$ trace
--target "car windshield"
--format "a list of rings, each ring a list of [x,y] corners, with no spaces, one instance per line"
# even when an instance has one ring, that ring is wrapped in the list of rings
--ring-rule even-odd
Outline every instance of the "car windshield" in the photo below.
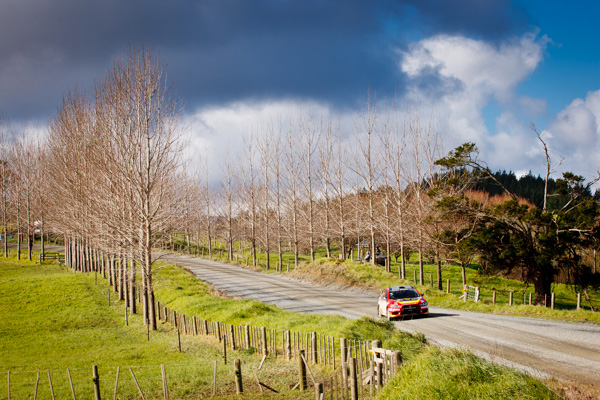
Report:
[[[403,299],[416,298],[420,297],[417,291],[413,289],[402,289],[400,290],[390,291],[390,297],[389,295],[390,300],[396,300]]]

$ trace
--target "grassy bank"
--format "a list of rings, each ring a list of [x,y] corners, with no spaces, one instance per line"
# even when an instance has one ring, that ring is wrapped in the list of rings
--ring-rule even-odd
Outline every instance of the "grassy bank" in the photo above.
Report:
[[[538,400],[553,399],[560,399],[558,395],[538,381],[511,369],[495,365],[476,357],[470,353],[461,350],[449,349],[445,350],[429,347],[415,358],[405,364],[403,368],[386,386],[377,397],[382,400],[426,399],[453,400],[488,399],[493,400],[516,399],[534,399]]]

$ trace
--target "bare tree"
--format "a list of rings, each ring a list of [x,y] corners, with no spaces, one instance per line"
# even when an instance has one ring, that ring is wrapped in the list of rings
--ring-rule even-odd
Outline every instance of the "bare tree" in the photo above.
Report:
[[[376,241],[375,239],[376,229],[374,195],[377,183],[377,165],[373,147],[378,123],[378,113],[375,107],[375,103],[368,98],[365,105],[366,108],[363,113],[360,120],[360,126],[357,127],[357,137],[358,147],[353,167],[356,175],[364,185],[368,201],[367,214],[367,223],[370,239],[371,263],[375,264]]]
[[[309,244],[311,261],[315,262],[315,251],[316,247],[315,236],[315,188],[318,175],[315,171],[315,154],[318,148],[320,140],[320,129],[310,115],[306,113],[301,116],[299,125],[301,139],[299,141],[301,147],[299,151],[302,168],[304,172],[302,181],[304,187],[305,197],[307,201],[305,217],[308,223],[308,228]]]

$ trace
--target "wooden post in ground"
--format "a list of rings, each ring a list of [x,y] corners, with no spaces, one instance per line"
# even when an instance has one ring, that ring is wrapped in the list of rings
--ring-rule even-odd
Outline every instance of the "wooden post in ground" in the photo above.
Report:
[[[493,291],[492,296],[492,304],[495,304],[496,302],[496,291]]]
[[[554,310],[555,302],[555,293],[551,293],[551,309]]]
[[[95,400],[101,400],[100,387],[99,376],[98,372],[98,368],[95,364],[93,367],[93,376],[92,380],[94,385],[94,392]]]
[[[69,368],[67,368],[67,374],[69,382],[71,392],[73,399],[74,400],[76,400],[76,398],[73,384],[72,379]]]
[[[145,398],[137,380],[137,379],[131,367],[128,368],[131,374],[133,380],[135,384],[141,399],[144,400]]]
[[[262,346],[262,350],[263,356],[267,356],[268,354],[266,327],[261,327],[261,334]]]
[[[213,380],[213,384],[212,395],[214,396],[216,395],[216,391],[217,373],[217,362],[215,359],[214,364]]]
[[[512,306],[513,304],[513,293],[515,292],[511,291],[509,293],[509,306]]]
[[[300,353],[300,357],[298,357],[299,363],[299,389],[302,391],[306,390],[307,386],[307,381],[306,366],[303,359],[304,354],[304,350],[302,349],[298,352]]]
[[[236,344],[234,330],[234,326],[232,325],[230,325],[230,329],[231,345],[232,350],[236,350]]]
[[[117,368],[115,382],[114,391],[113,400],[117,400],[117,394],[118,384],[120,368],[119,365]]]
[[[324,391],[323,387],[323,383],[317,383],[315,386],[315,399],[318,400],[322,400],[323,398]]]
[[[380,391],[383,386],[383,365],[380,363],[376,363],[376,368],[377,386],[376,384],[377,391]]]
[[[531,307],[532,303],[532,293],[529,293],[529,304]]]
[[[316,332],[312,332],[311,335],[311,361],[315,364],[319,363],[318,362],[317,342],[317,336]]]
[[[236,394],[238,394],[238,395],[243,393],[243,385],[242,378],[241,363],[240,359],[235,359],[234,362],[234,377],[236,390]]]
[[[379,391],[382,385],[381,383],[382,381],[382,363],[376,361],[375,366],[376,370],[377,386],[376,385],[377,391]],[[371,345],[372,347],[373,357],[375,357],[375,350],[381,348],[382,344],[383,343],[379,340],[374,340]]]
[[[180,332],[178,328],[177,330],[178,346],[179,352],[181,352],[181,345]]]
[[[369,397],[372,398],[373,396],[373,390],[375,386],[374,363],[375,362],[371,359],[369,363],[369,389]]]
[[[38,389],[39,385],[40,376],[40,372],[38,369],[37,374],[35,386],[34,395],[34,400],[38,399],[37,398]],[[10,398],[10,391],[9,393],[9,400]],[[10,385],[9,386],[10,388]]]
[[[349,398],[352,400],[358,400],[358,392],[357,377],[357,373],[356,358],[350,358],[349,362],[350,376],[350,389],[351,387],[350,393],[351,397]]]
[[[450,279],[447,279],[447,284],[446,293],[449,294],[450,292]]]
[[[167,380],[166,373],[166,369],[164,364],[161,364],[161,376],[162,380],[163,396],[165,400],[168,400],[169,398]]]
[[[581,293],[577,293],[577,310],[578,312],[581,308]]]
[[[290,332],[291,331],[287,330],[285,332],[285,343],[286,349],[285,347],[286,358],[288,361],[291,360],[291,341]]]
[[[342,396],[345,397],[347,393],[348,383],[348,361],[347,340],[344,338],[340,338],[340,342],[341,362],[340,366],[342,374],[341,373],[342,388],[343,386],[342,392]]]
[[[51,377],[50,372],[51,371],[47,370],[48,380],[49,380],[49,384],[52,400],[55,400],[55,396],[53,386]]]
[[[250,327],[247,325],[244,326],[245,339],[246,345],[246,349],[250,349],[251,345],[250,334]]]
[[[402,352],[400,351],[394,351],[391,356],[392,373],[397,373],[400,369],[402,362]]]

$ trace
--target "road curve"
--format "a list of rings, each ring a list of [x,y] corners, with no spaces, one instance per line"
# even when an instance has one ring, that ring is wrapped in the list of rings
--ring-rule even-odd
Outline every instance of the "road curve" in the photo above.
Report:
[[[425,334],[428,340],[443,346],[462,346],[496,362],[510,365],[540,377],[552,377],[600,386],[600,326],[594,324],[570,323],[531,318],[494,315],[445,309],[431,308],[429,317],[395,322],[396,328]],[[303,313],[336,314],[351,318],[357,318],[365,315],[375,317],[377,294],[322,286],[294,280],[284,276],[264,274],[231,265],[208,260],[164,253],[161,258],[185,267],[202,280],[207,282],[230,297],[248,298],[275,305],[283,309]]]

